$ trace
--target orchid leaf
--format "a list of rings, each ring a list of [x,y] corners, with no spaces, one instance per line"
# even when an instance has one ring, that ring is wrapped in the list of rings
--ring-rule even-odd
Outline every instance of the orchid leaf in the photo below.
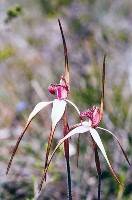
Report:
[[[102,87],[101,100],[100,111],[101,117],[100,115],[100,120],[101,120],[103,116],[104,106],[104,92],[105,78],[105,67],[106,55],[104,55],[103,65],[102,78]]]
[[[118,177],[117,176],[111,164],[110,163],[109,159],[108,158],[104,147],[100,137],[98,133],[94,128],[90,128],[90,133],[95,142],[101,151],[103,155],[106,160],[109,167],[111,171],[111,172],[117,181],[117,182],[121,184]]]
[[[41,102],[37,104],[29,116],[25,127],[18,139],[14,148],[11,156],[7,167],[6,174],[8,174],[10,168],[15,154],[18,148],[19,144],[23,137],[26,131],[32,120],[41,110],[53,102],[51,101],[49,102]]]
[[[58,20],[58,21],[60,29],[63,42],[64,51],[65,61],[65,71],[64,76],[67,83],[69,86],[69,69],[68,58],[67,47],[64,35],[61,23],[59,19]]]
[[[131,164],[124,149],[123,148],[119,140],[115,134],[110,131],[106,129],[101,127],[97,127],[98,129],[103,130],[109,133],[115,138],[119,145],[122,151],[125,158],[129,165],[130,167],[131,165]]]

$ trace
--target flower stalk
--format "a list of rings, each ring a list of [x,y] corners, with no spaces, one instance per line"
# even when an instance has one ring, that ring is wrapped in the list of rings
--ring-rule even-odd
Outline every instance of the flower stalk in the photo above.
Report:
[[[69,139],[65,140],[64,145],[64,151],[66,163],[67,171],[67,186],[68,196],[68,200],[72,200],[72,196],[71,183],[71,177],[70,166],[69,151],[69,140],[67,140]],[[62,119],[63,121],[63,133],[64,137],[66,136],[69,131],[68,121],[67,116],[66,109],[65,111]]]

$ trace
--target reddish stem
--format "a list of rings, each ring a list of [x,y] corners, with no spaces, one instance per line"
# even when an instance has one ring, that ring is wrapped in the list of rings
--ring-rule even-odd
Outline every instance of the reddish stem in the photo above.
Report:
[[[65,156],[67,167],[67,177],[68,191],[68,199],[71,200],[72,200],[71,185],[71,176],[70,169],[69,154],[69,141],[68,139],[64,141],[64,150]],[[66,136],[69,130],[68,122],[67,117],[66,111],[65,111],[62,120],[63,118],[63,135]]]

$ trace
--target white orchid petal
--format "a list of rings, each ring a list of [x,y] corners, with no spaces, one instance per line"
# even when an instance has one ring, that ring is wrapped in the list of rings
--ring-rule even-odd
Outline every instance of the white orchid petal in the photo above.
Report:
[[[47,168],[46,168],[44,173],[46,174],[51,161],[56,151],[63,142],[70,137],[76,134],[88,132],[86,131],[89,131],[90,127],[89,126],[89,122],[85,121],[83,122],[82,123],[79,127],[77,127],[71,131],[64,137],[60,140],[54,150],[49,159],[47,166]]]
[[[104,147],[100,137],[98,133],[94,128],[90,128],[90,132],[92,137],[98,146],[102,153],[107,162],[110,169],[113,175],[119,184],[121,184],[119,179],[114,170],[111,164],[110,163],[109,159],[108,158]]]
[[[79,127],[77,127],[68,133],[64,138],[60,140],[62,142],[69,138],[70,137],[76,134],[88,132],[90,128],[89,125],[90,124],[86,121],[82,122],[82,126],[81,124]]]
[[[55,99],[53,102],[53,106],[51,116],[52,124],[52,128],[53,130],[62,117],[65,111],[66,105],[66,101],[62,100]]]
[[[109,161],[104,147],[100,137],[98,133],[94,128],[90,128],[90,132],[92,136],[92,137],[98,146],[106,160],[109,166],[111,166]]]
[[[33,110],[29,116],[27,124],[28,123],[35,117],[36,113],[37,114],[44,108],[53,102],[54,101],[49,101],[51,102],[41,102],[36,105]]]
[[[53,102],[51,101],[49,102],[41,102],[37,104],[29,116],[26,124],[21,134],[18,139],[14,148],[13,149],[12,154],[9,161],[6,172],[7,175],[8,173],[10,168],[14,157],[20,143],[24,135],[32,120],[41,110]]]
[[[74,103],[69,100],[66,99],[66,101],[72,105],[75,109],[80,116],[80,112],[78,108]]]

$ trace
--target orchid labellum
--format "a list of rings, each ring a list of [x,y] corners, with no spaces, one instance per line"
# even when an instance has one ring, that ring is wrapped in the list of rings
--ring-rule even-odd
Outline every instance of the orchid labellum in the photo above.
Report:
[[[65,71],[63,77],[62,75],[59,84],[52,84],[48,87],[48,91],[52,94],[56,96],[56,97],[53,101],[45,102],[41,102],[37,104],[31,113],[28,118],[28,120],[24,129],[17,141],[17,142],[14,148],[10,159],[8,165],[7,169],[6,174],[8,174],[10,168],[15,154],[18,148],[19,144],[23,137],[32,120],[34,119],[39,112],[45,108],[50,105],[52,105],[51,118],[51,131],[48,140],[48,144],[46,153],[46,157],[44,169],[48,168],[47,167],[48,159],[51,147],[54,134],[56,127],[58,123],[62,118],[64,127],[63,131],[64,135],[65,136],[69,130],[68,127],[67,117],[66,110],[67,103],[72,105],[75,109],[79,115],[81,115],[80,114],[79,110],[75,104],[67,99],[69,91],[70,91],[69,78],[69,71],[68,60],[67,49],[65,40],[60,20],[58,20],[61,33],[63,42],[64,49],[65,63]],[[69,161],[69,148],[68,139],[65,143],[64,148],[65,152],[65,156],[67,160],[68,163]],[[43,176],[41,182],[39,189],[40,190],[41,190],[44,179],[46,179],[46,176]]]
[[[100,107],[94,106],[91,108],[83,112],[80,112],[81,123],[77,124],[76,124],[72,127],[70,129],[67,135],[61,139],[53,152],[50,158],[48,163],[47,168],[45,171],[45,175],[46,174],[51,161],[56,151],[63,142],[74,135],[79,134],[81,135],[83,133],[90,133],[93,143],[93,148],[95,155],[95,161],[98,174],[99,178],[98,199],[100,199],[100,190],[101,178],[100,180],[101,174],[101,170],[99,157],[98,152],[98,148],[99,148],[103,155],[109,167],[111,172],[117,181],[117,182],[121,184],[119,179],[114,170],[109,160],[107,155],[103,144],[99,134],[97,131],[99,129],[104,131],[110,134],[115,138],[119,145],[129,165],[130,165],[130,163],[126,154],[119,140],[115,134],[105,128],[99,127],[99,123],[101,122],[103,116],[104,104],[104,92],[105,74],[105,60],[106,56],[104,56],[103,66],[102,81],[102,88],[101,103]]]

